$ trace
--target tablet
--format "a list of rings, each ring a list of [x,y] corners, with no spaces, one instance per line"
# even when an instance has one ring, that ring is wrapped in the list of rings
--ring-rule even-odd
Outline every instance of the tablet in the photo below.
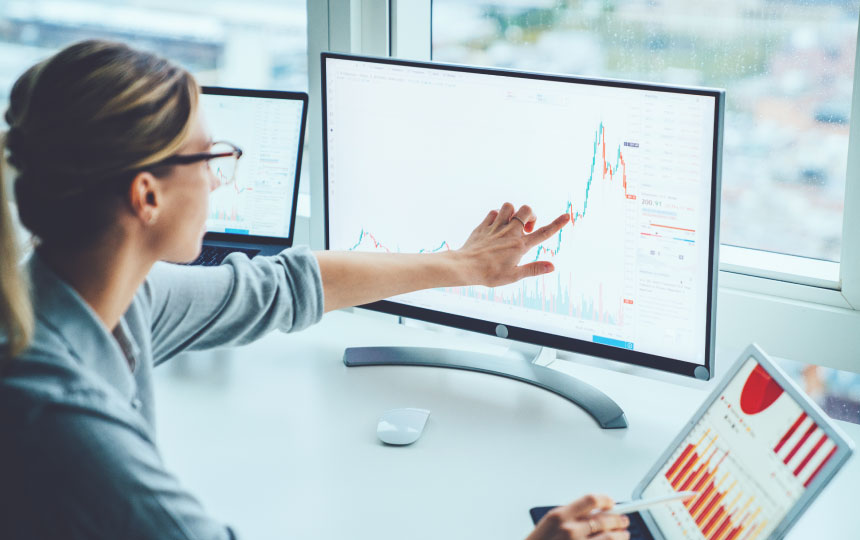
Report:
[[[750,540],[782,537],[853,453],[853,444],[813,401],[755,345],[750,345],[633,492],[634,498],[649,498],[681,491],[699,491],[698,497],[686,501],[671,503],[640,513],[648,529],[655,536],[669,539]]]
[[[756,345],[750,345],[633,491],[633,499],[654,498],[682,491],[698,491],[698,496],[683,502],[674,502],[629,515],[631,540],[651,540],[655,539],[758,540],[782,537],[844,464],[853,452],[853,444],[813,401]],[[531,508],[531,515],[535,525],[552,507]]]

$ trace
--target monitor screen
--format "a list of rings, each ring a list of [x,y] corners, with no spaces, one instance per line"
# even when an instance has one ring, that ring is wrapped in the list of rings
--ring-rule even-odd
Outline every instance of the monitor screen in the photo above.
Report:
[[[719,397],[714,401],[644,490],[643,497],[671,494],[676,491],[697,491],[699,495],[685,502],[672,503],[650,510],[651,515],[667,538],[768,538],[836,454],[838,445],[752,356],[744,364]]]
[[[514,339],[700,376],[697,366],[711,371],[719,150],[721,92],[431,64],[327,54],[323,57],[327,241],[329,249],[384,252],[431,253],[460,247],[485,214],[505,202],[533,207],[540,226],[565,212],[572,218],[559,234],[527,254],[522,261],[551,260],[556,272],[494,289],[478,286],[427,290],[394,297],[373,308],[490,333],[500,323]]]
[[[200,98],[203,113],[214,141],[229,141],[243,150],[243,154],[237,165],[233,179],[225,182],[210,195],[209,214],[206,225],[207,232],[286,238],[290,236],[299,175],[298,171],[302,140],[305,102],[302,98],[274,97],[275,93],[205,88]],[[256,94],[252,95],[230,95],[225,92]]]

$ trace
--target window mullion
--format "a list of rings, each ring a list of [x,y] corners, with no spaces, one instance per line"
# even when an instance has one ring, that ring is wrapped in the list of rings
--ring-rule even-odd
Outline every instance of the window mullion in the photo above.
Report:
[[[311,212],[309,230],[310,247],[322,250],[325,246],[324,200],[322,136],[320,119],[322,115],[321,98],[321,71],[320,52],[332,50],[332,17],[336,25],[344,16],[343,10],[349,8],[349,1],[333,0],[329,1],[307,0],[308,30],[308,50],[309,104],[307,130],[307,145],[309,152],[309,171]]]
[[[361,0],[361,48],[359,52],[366,55],[381,56],[389,56],[390,49],[389,34],[389,0]]]
[[[427,61],[431,60],[432,52],[432,0],[391,0],[391,56],[404,59]]]
[[[856,309],[860,309],[860,90],[860,54],[856,54],[851,108],[847,170],[845,192],[840,274],[842,283],[842,292],[847,301]],[[860,32],[858,32],[858,46],[856,50],[860,50]]]
[[[321,101],[321,73],[320,54],[325,51],[388,55],[389,45],[389,17],[388,0],[307,0],[308,22],[308,58],[310,102],[309,106],[308,145],[310,156],[310,186],[311,196],[310,245],[315,249],[322,249],[325,245],[325,222],[323,162],[321,123],[322,112]]]
[[[387,56],[389,51],[389,0],[328,0],[329,45],[328,51],[381,56]],[[317,54],[317,64],[319,59]]]

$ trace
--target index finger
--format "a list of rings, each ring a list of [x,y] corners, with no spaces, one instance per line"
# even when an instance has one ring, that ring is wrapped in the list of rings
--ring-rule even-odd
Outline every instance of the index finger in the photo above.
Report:
[[[549,224],[534,231],[526,236],[526,241],[529,248],[533,247],[547,240],[559,231],[570,219],[569,214],[565,213],[557,218]]]

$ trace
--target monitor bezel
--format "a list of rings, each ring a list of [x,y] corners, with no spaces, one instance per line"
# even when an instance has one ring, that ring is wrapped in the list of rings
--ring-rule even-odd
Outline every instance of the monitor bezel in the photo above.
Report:
[[[250,89],[213,86],[201,86],[201,94],[216,95],[235,97],[246,97],[300,101],[302,105],[301,123],[298,144],[295,177],[294,181],[291,213],[288,236],[269,236],[220,232],[206,232],[203,240],[222,241],[235,241],[239,239],[244,243],[255,243],[267,245],[282,245],[286,247],[292,246],[295,230],[297,206],[300,183],[302,162],[306,131],[309,97],[306,92]]]
[[[765,370],[836,445],[838,449],[778,524],[772,533],[772,537],[781,538],[785,535],[829,482],[830,482],[852,454],[854,449],[853,443],[836,424],[757,344],[753,343],[744,350],[705,400],[655,462],[633,491],[633,498],[641,498],[644,491],[656,476],[704,415],[732,382],[748,360],[754,360]],[[651,530],[661,530],[648,510],[639,513]]]
[[[719,214],[721,179],[722,128],[725,103],[725,90],[701,87],[689,87],[600,78],[575,76],[433,62],[427,62],[340,53],[322,52],[321,57],[321,84],[325,249],[330,250],[328,148],[327,60],[343,60],[452,71],[495,76],[521,78],[564,83],[583,84],[714,97],[714,114],[712,163],[706,327],[704,350],[705,363],[700,364],[638,351],[625,349],[496,322],[384,300],[357,306],[362,308],[480,333],[498,336],[513,340],[650,368],[705,380],[709,379],[714,375],[719,234]]]

